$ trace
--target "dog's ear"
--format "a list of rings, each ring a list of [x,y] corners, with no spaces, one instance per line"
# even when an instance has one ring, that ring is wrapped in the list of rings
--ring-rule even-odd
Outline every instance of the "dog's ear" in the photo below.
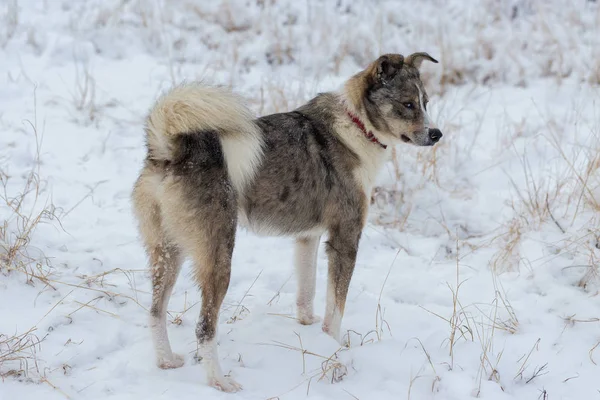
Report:
[[[407,65],[409,65],[419,69],[424,59],[432,62],[434,63],[438,63],[439,62],[427,53],[425,52],[416,52],[418,53],[414,53],[407,57],[405,61]]]
[[[378,83],[385,83],[391,81],[402,68],[404,61],[404,57],[399,54],[386,54],[378,58],[375,62],[372,71],[374,81]]]

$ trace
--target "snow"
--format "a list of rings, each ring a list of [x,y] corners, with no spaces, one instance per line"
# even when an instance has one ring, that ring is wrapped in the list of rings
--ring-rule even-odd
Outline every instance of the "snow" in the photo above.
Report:
[[[600,188],[599,40],[600,10],[597,2],[525,1],[357,1],[245,1],[199,2],[91,1],[86,2],[10,0],[0,4],[0,172],[6,189],[2,197],[14,198],[21,194],[32,171],[39,171],[40,191],[27,194],[22,210],[36,214],[46,207],[57,217],[41,219],[16,265],[0,264],[0,333],[10,336],[31,330],[41,342],[25,366],[14,360],[0,364],[0,399],[192,398],[431,399],[587,399],[598,394],[600,326],[599,282]],[[130,193],[144,157],[142,120],[157,95],[177,81],[199,79],[230,85],[246,96],[256,114],[290,110],[321,90],[332,90],[382,52],[429,51],[441,64],[424,64],[423,76],[430,95],[430,113],[445,135],[434,150],[397,146],[397,160],[382,171],[360,248],[342,326],[350,347],[341,347],[316,325],[302,326],[296,322],[292,239],[257,237],[240,229],[234,254],[231,284],[219,322],[219,352],[223,368],[245,387],[238,395],[223,394],[207,386],[203,365],[195,361],[196,345],[194,331],[200,300],[186,263],[169,305],[168,328],[173,350],[184,355],[187,363],[181,369],[161,370],[155,366],[149,328],[150,280],[131,210]],[[14,243],[23,222],[3,201],[0,210],[0,245]],[[318,257],[316,312],[321,315],[325,307],[327,261],[321,245]],[[18,264],[39,275],[50,274],[44,281],[14,268]]]

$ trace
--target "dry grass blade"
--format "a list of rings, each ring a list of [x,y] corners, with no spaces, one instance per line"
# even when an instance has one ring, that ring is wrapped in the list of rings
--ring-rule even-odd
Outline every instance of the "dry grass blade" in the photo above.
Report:
[[[523,374],[525,370],[527,367],[527,362],[529,359],[534,350],[537,349],[538,346],[541,341],[541,338],[538,338],[532,347],[530,351],[524,359],[517,373],[513,379],[521,378],[522,379],[523,378]]]
[[[281,291],[285,285],[286,285],[293,275],[294,274],[290,274],[288,277],[279,288],[277,291],[267,303],[267,305],[271,306],[275,300],[279,298]]]
[[[200,301],[197,301],[192,304],[188,306],[187,299],[187,290],[184,295],[184,307],[183,311],[179,312],[175,312],[175,316],[172,319],[171,323],[177,325],[181,325],[183,322],[183,317],[187,312],[198,304],[200,304]],[[173,312],[168,312],[169,315],[173,314]]]
[[[236,321],[241,318],[241,314],[243,310],[247,310],[247,309],[243,304],[244,300],[248,295],[250,291],[263,272],[263,270],[261,270],[256,277],[244,294],[242,298],[238,303],[232,315],[227,322],[228,323],[230,324],[235,322]]]
[[[548,363],[547,363],[543,365],[535,368],[533,374],[532,372],[532,376],[527,380],[526,379],[526,383],[530,383],[532,381],[536,378],[540,376],[548,374],[548,372],[546,369],[548,365]]]
[[[564,229],[556,219],[551,211],[548,199],[548,194],[546,194],[546,208],[548,213],[552,220],[563,234],[567,233],[566,232]]]
[[[386,325],[391,337],[391,329],[389,325],[385,320],[383,311],[381,305],[381,300],[384,289],[390,275],[393,266],[399,254],[402,249],[399,249],[396,254],[389,268],[380,290],[377,306],[375,318],[376,326],[375,330],[378,340],[380,341],[382,337],[383,331],[383,325]]]
[[[590,360],[594,365],[598,365],[593,358],[593,352],[595,351],[598,346],[600,346],[600,341],[599,341],[590,349],[588,353]]]

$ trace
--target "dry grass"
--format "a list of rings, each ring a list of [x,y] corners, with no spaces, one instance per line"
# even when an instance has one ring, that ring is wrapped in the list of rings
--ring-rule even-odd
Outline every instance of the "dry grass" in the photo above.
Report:
[[[418,12],[433,18],[418,18],[416,14],[403,12],[404,7],[392,7],[388,4],[373,8],[365,2],[349,5],[333,2],[295,7],[292,1],[252,1],[247,3],[248,12],[240,14],[231,1],[201,3],[188,0],[167,7],[164,3],[134,0],[108,2],[79,12],[72,20],[73,32],[84,36],[92,32],[107,36],[116,28],[123,35],[134,36],[148,52],[164,58],[171,83],[178,82],[177,66],[200,59],[215,72],[230,71],[230,79],[244,81],[243,75],[260,67],[270,75],[289,65],[301,65],[308,60],[316,75],[343,73],[349,65],[363,67],[380,53],[392,51],[428,51],[441,61],[440,65],[425,67],[424,78],[433,84],[432,93],[445,93],[452,87],[469,83],[484,85],[503,83],[525,86],[529,78],[548,77],[560,83],[569,76],[594,84],[600,83],[597,50],[596,28],[600,23],[600,9],[593,2],[525,1],[510,5],[494,0],[481,1],[471,7],[468,13],[458,13],[452,5],[424,3]],[[18,12],[6,12],[6,22],[18,21]],[[100,52],[109,51],[107,43],[94,43]],[[497,32],[511,32],[517,29],[522,35],[502,35]],[[256,37],[261,37],[261,46],[253,47]],[[203,45],[202,54],[198,55],[198,42]],[[212,56],[213,51],[226,57]],[[446,18],[434,18],[443,14]],[[14,26],[14,22],[5,25]]]
[[[600,252],[600,219],[598,215],[600,207],[600,135],[598,115],[588,124],[580,124],[580,111],[575,105],[567,120],[577,134],[586,140],[578,146],[565,146],[564,135],[560,123],[550,116],[546,116],[546,128],[548,133],[545,137],[558,154],[565,171],[563,177],[565,184],[561,185],[561,195],[557,197],[563,210],[556,218],[548,206],[548,212],[550,217],[559,230],[563,233],[564,238],[558,246],[559,253],[569,253],[576,256],[580,263],[569,267],[583,268],[584,274],[578,283],[580,287],[598,292],[600,285]]]
[[[522,189],[517,185],[512,177],[508,176],[517,198],[512,205],[513,210],[518,217],[521,217],[524,223],[530,226],[531,229],[537,229],[552,216],[551,206],[556,200],[566,185],[566,181],[557,182],[554,187],[550,188],[550,184],[546,183],[544,179],[536,177],[532,171],[526,154],[519,158],[523,169],[523,174],[526,186]]]
[[[25,273],[27,283],[33,283],[34,277],[48,278],[52,271],[49,261],[31,244],[32,238],[39,224],[58,221],[53,206],[46,206],[40,209],[35,208],[39,197],[40,182],[38,173],[32,172],[29,176],[22,191],[14,196],[10,194],[7,188],[9,179],[8,175],[0,170],[0,182],[4,192],[0,197],[10,214],[6,216],[0,227],[0,273],[8,273],[14,270]],[[31,198],[33,198],[33,206],[26,205]]]
[[[26,332],[10,335],[0,333],[0,378],[27,376],[30,371],[33,370],[39,373],[39,368],[37,360],[37,353],[40,349],[41,340],[35,334],[35,328],[31,328]]]
[[[597,125],[597,115],[595,121],[581,122],[582,111],[577,103],[565,110],[563,115],[558,116],[539,111],[539,119],[543,125],[543,133],[536,138],[535,142],[541,141],[548,143],[555,153],[537,163],[549,163],[548,167],[541,165],[534,169],[530,160],[535,159],[526,149],[519,153],[512,144],[512,151],[516,153],[522,169],[522,176],[506,174],[511,184],[514,197],[509,205],[512,211],[512,217],[504,222],[502,232],[490,239],[489,246],[494,245],[501,248],[490,261],[491,268],[497,272],[518,270],[519,265],[529,261],[522,258],[520,246],[523,239],[531,233],[547,229],[560,234],[562,238],[560,243],[553,244],[555,256],[568,253],[578,256],[587,269],[579,284],[584,288],[591,280],[597,283],[598,249],[596,245],[600,231],[600,221],[597,217],[600,207],[600,174],[600,135]],[[528,129],[525,125],[514,124],[512,140],[526,136],[523,132]],[[579,142],[573,143],[574,136]],[[533,143],[534,139],[526,139]],[[520,185],[517,181],[525,182]]]
[[[582,44],[579,32],[589,30],[590,34],[596,35],[596,27],[600,21],[600,8],[593,1],[569,4],[552,2],[534,1],[521,2],[510,5],[492,0],[488,0],[479,3],[469,14],[447,19],[431,27],[430,32],[426,32],[428,41],[436,43],[442,68],[427,70],[427,76],[436,81],[435,91],[443,94],[451,87],[467,83],[486,85],[496,82],[510,82],[519,86],[526,86],[530,75],[554,79],[559,85],[567,78],[575,76],[580,81],[598,85],[600,75],[594,45],[589,48]],[[527,35],[508,35],[502,39],[493,33],[500,31],[510,32],[514,28],[528,31]],[[457,30],[456,24],[462,24],[463,40],[457,41],[452,33]],[[589,55],[584,63],[580,61],[582,53]],[[590,43],[598,44],[598,39],[590,37]]]
[[[459,244],[457,240],[456,245],[456,272],[454,286],[449,283],[447,285],[452,295],[452,312],[450,316],[446,317],[420,306],[424,310],[448,323],[449,327],[449,333],[448,342],[450,362],[448,366],[450,370],[454,369],[454,363],[455,347],[458,341],[462,339],[473,341],[474,340],[472,324],[473,320],[471,315],[463,306],[459,298],[460,288],[466,282],[460,279]]]
[[[396,260],[402,249],[399,249],[394,258],[390,266],[383,282],[381,288],[378,299],[376,311],[375,316],[375,331],[378,341],[381,341],[383,336],[384,330],[384,326],[386,327],[391,337],[391,329],[389,325],[385,319],[384,309],[382,308],[381,301],[384,289]]]
[[[0,226],[0,273],[9,273],[14,270],[25,273],[28,283],[32,283],[35,276],[47,278],[51,273],[51,268],[48,260],[40,253],[32,242],[36,229],[43,223],[56,223],[60,225],[53,205],[46,200],[42,203],[43,182],[40,177],[40,155],[42,139],[42,134],[38,132],[37,119],[37,103],[34,91],[34,121],[25,121],[31,129],[36,141],[36,151],[32,167],[25,178],[21,188],[17,188],[10,184],[11,175],[0,165],[0,183],[1,189],[0,200],[5,206],[6,213],[2,217],[2,222]]]
[[[91,68],[88,62],[78,62],[76,59],[74,63],[75,67],[74,87],[71,93],[71,101],[76,111],[83,115],[84,126],[90,123],[94,123],[98,115],[98,109],[96,97],[96,81],[92,73]]]
[[[53,278],[49,274],[43,275],[33,274],[25,269],[14,269],[10,272],[24,273],[30,283],[39,282],[43,286],[42,290],[49,288],[57,290],[65,288],[70,290],[67,294],[61,297],[31,328],[24,332],[15,334],[0,333],[0,377],[21,376],[27,376],[32,372],[35,379],[53,386],[45,376],[45,371],[41,371],[39,365],[38,351],[40,351],[45,337],[40,338],[35,334],[42,321],[56,309],[69,297],[76,291],[87,291],[95,296],[85,303],[74,300],[72,303],[79,306],[63,316],[72,321],[74,314],[83,310],[91,310],[99,314],[119,319],[119,315],[100,307],[99,302],[102,300],[113,303],[116,301],[120,303],[125,300],[131,301],[140,306],[145,312],[149,311],[137,300],[137,291],[134,280],[130,280],[131,289],[135,292],[136,296],[131,296],[109,290],[107,287],[113,286],[106,279],[109,275],[122,274],[130,278],[136,273],[147,273],[147,270],[128,270],[114,269],[92,276],[79,276],[80,284],[66,282]]]
[[[427,360],[427,363],[431,369],[434,375],[432,382],[431,388],[431,392],[434,393],[438,384],[440,383],[441,379],[437,372],[433,362],[430,353],[426,349],[422,341],[418,338],[413,338],[408,340],[405,346],[405,350],[409,344],[412,339],[416,340],[419,344]],[[414,377],[413,377],[411,372],[411,377],[409,383],[407,398],[409,400],[411,399],[411,393],[414,382],[419,378],[423,377],[421,374],[423,370],[422,366]]]
[[[477,386],[472,394],[476,397],[480,397],[481,389],[483,380],[496,382],[500,387],[504,388],[498,366],[504,353],[504,349],[499,350],[495,349],[495,337],[498,331],[515,334],[519,327],[519,320],[496,273],[492,273],[495,291],[493,301],[488,304],[480,304],[476,303],[464,305],[460,297],[460,290],[467,280],[461,279],[460,264],[460,247],[457,240],[456,247],[456,270],[455,281],[452,285],[447,283],[452,297],[452,310],[450,315],[446,317],[422,307],[426,311],[446,322],[449,328],[447,343],[449,350],[449,361],[447,365],[450,370],[455,369],[455,356],[459,348],[458,343],[462,340],[477,343],[481,347],[480,362],[476,378]],[[428,354],[428,361],[432,361]]]
[[[52,274],[52,268],[47,258],[36,249],[34,239],[35,233],[40,224],[57,221],[54,207],[46,203],[40,207],[42,187],[39,171],[41,138],[37,128],[37,118],[34,117],[34,122],[28,121],[36,140],[37,147],[33,166],[25,178],[23,185],[19,190],[15,190],[10,181],[11,177],[7,171],[0,166],[0,183],[2,190],[0,198],[5,211],[1,217],[0,234],[0,275],[8,275],[16,272],[25,275],[26,284],[34,285],[36,281],[48,282]],[[27,375],[32,369],[39,372],[36,355],[42,341],[35,334],[35,326],[24,332],[11,334],[0,333],[0,377]]]
[[[493,274],[495,291],[495,297],[487,313],[478,305],[473,305],[479,312],[478,322],[473,324],[475,334],[474,338],[481,345],[480,364],[477,374],[478,385],[475,394],[476,398],[480,396],[482,383],[484,379],[488,381],[495,381],[504,392],[504,385],[501,378],[499,365],[505,350],[495,351],[495,336],[498,331],[502,331],[511,334],[517,333],[519,322],[514,309],[508,299],[506,292],[496,274]]]
[[[240,300],[235,306],[235,308],[231,316],[226,323],[231,324],[243,318],[244,315],[251,311],[246,307],[245,307],[243,303],[245,299],[249,294],[254,285],[260,277],[263,271],[262,269],[257,275]]]
[[[306,383],[307,385],[306,392],[307,396],[309,395],[311,383],[315,378],[319,381],[327,380],[331,383],[340,382],[348,373],[347,366],[342,363],[339,359],[339,353],[348,349],[343,345],[332,354],[328,356],[319,354],[311,351],[304,348],[301,337],[298,333],[295,333],[300,344],[297,346],[279,342],[269,343],[259,343],[262,345],[273,346],[299,353],[302,365],[302,375],[307,376],[304,380],[289,390],[277,396],[271,397],[268,399],[277,399]],[[320,368],[316,370],[307,370],[306,364],[307,360],[307,356],[313,357],[321,360]]]
[[[520,264],[520,247],[524,226],[523,228],[524,223],[522,219],[514,216],[505,226],[505,231],[495,237],[490,242],[490,246],[493,242],[499,249],[492,258],[489,264],[494,273],[499,273],[516,270]]]
[[[285,112],[295,109],[305,103],[313,92],[308,90],[306,83],[300,81],[284,82],[266,79],[261,84],[258,95],[252,101],[253,108],[257,109],[257,115],[264,115]]]
[[[70,319],[83,308],[113,317],[118,315],[99,306],[100,300],[112,301],[119,298],[132,301],[144,309],[137,297],[135,273],[148,273],[144,270],[124,270],[116,268],[92,276],[88,275],[75,275],[76,281],[68,282],[61,279],[49,260],[38,247],[39,239],[36,232],[42,225],[48,224],[57,229],[62,229],[59,216],[66,216],[74,207],[66,212],[56,209],[45,192],[44,182],[40,174],[41,158],[41,149],[43,133],[38,130],[36,97],[34,91],[34,121],[25,121],[35,139],[36,148],[31,169],[25,174],[13,179],[6,165],[0,165],[0,198],[2,214],[0,214],[0,275],[23,277],[26,284],[39,287],[40,291],[66,289],[71,290],[51,307],[44,317],[25,332],[9,333],[0,333],[0,376],[4,377],[25,375],[34,371],[42,381],[51,385],[44,377],[40,377],[37,355],[44,339],[35,335],[39,323],[76,290],[83,290],[95,294],[88,302],[73,301],[79,306],[64,317]],[[110,290],[113,286],[107,281],[107,276],[123,273],[127,278],[134,296],[130,296]]]

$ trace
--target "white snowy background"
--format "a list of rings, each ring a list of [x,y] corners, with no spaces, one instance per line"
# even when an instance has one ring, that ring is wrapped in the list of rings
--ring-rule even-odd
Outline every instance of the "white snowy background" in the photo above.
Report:
[[[600,397],[600,158],[600,9],[598,1],[574,0],[434,0],[412,1],[178,0],[0,0],[0,399],[7,399],[468,399],[591,399]],[[395,158],[381,174],[362,241],[342,326],[348,346],[342,348],[316,326],[300,326],[294,319],[295,287],[291,238],[259,238],[243,231],[238,232],[231,284],[220,319],[220,353],[224,369],[245,387],[239,394],[223,394],[207,386],[202,364],[196,361],[195,323],[199,310],[199,296],[186,263],[169,306],[169,331],[174,350],[187,356],[184,368],[164,371],[155,366],[148,322],[150,282],[131,210],[130,193],[145,154],[142,120],[158,94],[180,81],[198,79],[231,86],[246,97],[256,115],[291,110],[321,91],[333,90],[382,53],[428,51],[440,64],[423,63],[423,78],[430,95],[431,112],[445,135],[435,149],[397,146]],[[325,305],[326,257],[320,249],[316,309],[321,316]]]

